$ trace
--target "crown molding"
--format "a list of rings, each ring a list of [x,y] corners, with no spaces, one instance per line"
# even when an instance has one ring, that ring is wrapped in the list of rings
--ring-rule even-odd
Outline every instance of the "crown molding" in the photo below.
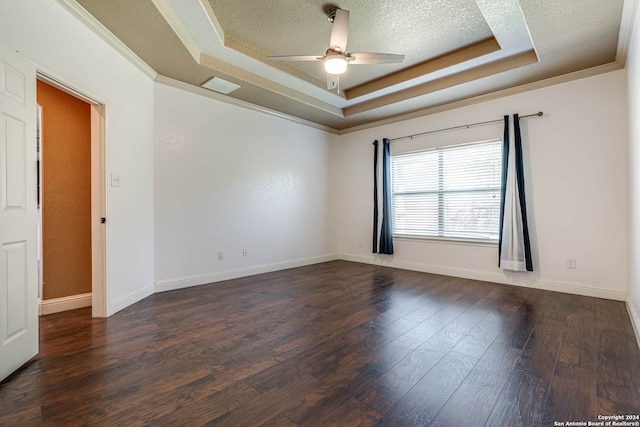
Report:
[[[283,113],[245,101],[218,93],[210,90],[188,84],[162,75],[158,75],[154,82],[195,94],[203,96],[228,104],[273,116],[330,133],[335,134],[339,134],[338,130],[330,127]]]
[[[337,129],[276,111],[252,103],[227,96],[160,75],[155,78],[155,82],[179,89],[226,103],[277,117],[333,134],[342,135],[417,118],[481,103],[552,86],[623,69],[624,67],[616,62],[606,64],[518,86],[478,96],[436,106],[418,111],[343,129]]]
[[[342,109],[313,96],[270,79],[262,76],[261,74],[252,72],[245,68],[204,53],[201,54],[200,64],[220,73],[225,74],[239,80],[244,83],[248,83],[276,94],[281,95],[330,114],[336,117],[344,117]]]
[[[573,81],[623,69],[624,67],[616,61],[587,69],[561,75],[542,80],[473,97],[424,109],[410,113],[400,115],[386,119],[371,122],[339,130],[338,135],[346,134],[421,117],[477,104],[514,95]]]
[[[130,49],[102,24],[74,0],[57,0],[55,1],[91,30],[99,37],[141,71],[152,79],[156,79],[157,73]]]
[[[488,54],[496,52],[500,50],[500,46],[495,38],[493,37],[480,41],[422,62],[399,71],[359,85],[348,89],[344,90],[345,98],[349,100],[398,84],[436,72]]]
[[[181,22],[176,16],[174,12],[165,0],[151,0],[151,1],[183,45],[192,57],[196,63],[199,63],[200,59],[202,53]]]
[[[639,0],[624,0],[623,9],[620,27],[615,61],[624,67],[626,67],[627,59],[637,16]]]
[[[534,50],[530,50],[525,52],[508,57],[435,80],[426,82],[412,87],[375,98],[361,103],[346,107],[343,110],[345,117],[351,116],[381,107],[438,91],[493,75],[538,62],[538,58]]]

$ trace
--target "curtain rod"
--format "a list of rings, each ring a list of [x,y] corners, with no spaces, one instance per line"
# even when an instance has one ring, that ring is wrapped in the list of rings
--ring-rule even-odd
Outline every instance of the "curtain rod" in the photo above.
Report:
[[[420,133],[411,135],[393,138],[388,141],[396,141],[404,139],[412,139],[415,137],[422,136],[434,133],[438,133],[443,132],[460,129],[467,129],[473,127],[492,124],[495,124],[503,122],[503,119],[497,119],[499,120],[494,120],[476,123],[458,126],[435,130]],[[521,118],[536,117],[540,117],[544,114],[541,110],[540,112],[518,117]]]

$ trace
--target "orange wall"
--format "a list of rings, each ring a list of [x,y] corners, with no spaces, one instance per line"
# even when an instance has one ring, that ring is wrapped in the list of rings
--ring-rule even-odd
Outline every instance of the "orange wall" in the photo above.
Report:
[[[91,292],[91,239],[90,208],[91,138],[90,105],[48,84],[37,81],[37,102],[42,108],[42,164],[43,266],[43,300]]]

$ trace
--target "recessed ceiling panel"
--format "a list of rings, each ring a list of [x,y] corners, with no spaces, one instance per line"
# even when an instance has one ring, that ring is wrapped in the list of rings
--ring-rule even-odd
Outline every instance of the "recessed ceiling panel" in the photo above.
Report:
[[[412,0],[386,1],[345,0],[334,4],[350,12],[350,27],[347,51],[358,52],[378,52],[402,54],[406,57],[401,69],[488,38],[493,35],[482,14],[473,0],[416,1]],[[301,2],[297,0],[266,1],[208,0],[224,32],[228,45],[234,46],[234,39],[245,45],[252,46],[265,57],[271,55],[323,55],[328,48],[332,25],[324,11],[327,1],[319,0]],[[341,76],[341,87],[348,88],[390,73],[398,69],[398,65],[365,65],[349,67],[348,72]],[[312,76],[321,81],[325,79],[325,74],[321,63],[286,63]]]

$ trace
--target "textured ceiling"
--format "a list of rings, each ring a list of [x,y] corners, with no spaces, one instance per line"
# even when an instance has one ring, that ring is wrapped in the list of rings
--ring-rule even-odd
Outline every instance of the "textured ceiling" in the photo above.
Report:
[[[624,0],[415,0],[344,0],[334,4],[351,13],[347,51],[395,53],[406,55],[403,64],[350,65],[346,73],[340,76],[341,93],[327,90],[322,63],[271,62],[265,58],[270,55],[323,55],[328,47],[332,25],[326,17],[326,1],[308,0],[135,0],[76,0],[82,6],[160,75],[197,87],[213,76],[238,84],[240,88],[227,96],[337,130],[342,130],[463,100],[520,85],[614,62],[616,58]],[[68,4],[75,0],[57,0]]]
[[[340,7],[350,11],[350,29],[347,51],[397,53],[405,55],[405,60],[402,66],[406,67],[491,37],[492,33],[474,0],[403,1],[381,2],[373,5],[371,1],[355,0],[346,0],[340,3]],[[225,33],[225,42],[235,40],[245,45],[251,46],[266,55],[280,55],[297,54],[322,56],[328,48],[332,26],[323,10],[326,1],[305,1],[288,0],[276,2],[254,1],[240,2],[232,0],[208,0]],[[397,65],[352,66],[341,81],[343,87],[348,88],[396,70]],[[325,76],[321,63],[291,63],[290,65],[324,82]]]

